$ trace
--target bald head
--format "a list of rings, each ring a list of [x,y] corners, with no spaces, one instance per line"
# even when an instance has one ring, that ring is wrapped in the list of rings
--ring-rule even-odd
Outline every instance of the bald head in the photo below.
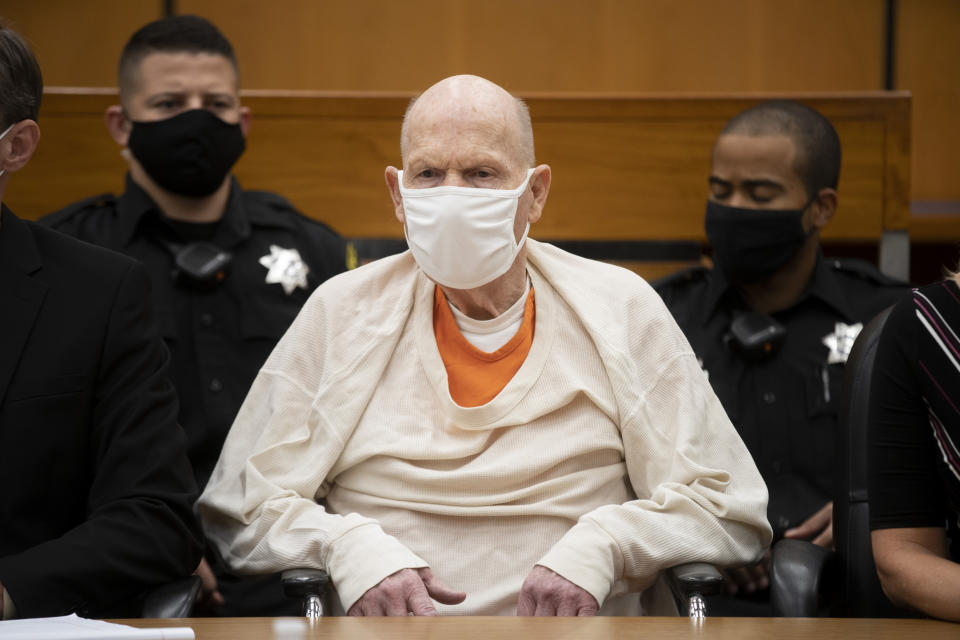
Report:
[[[469,75],[459,75],[446,78],[432,86],[411,101],[405,114],[401,132],[401,151],[405,164],[413,138],[425,135],[438,128],[449,127],[465,131],[472,127],[481,127],[501,142],[505,150],[525,169],[535,165],[535,157],[532,125],[526,104],[497,85],[481,77]]]

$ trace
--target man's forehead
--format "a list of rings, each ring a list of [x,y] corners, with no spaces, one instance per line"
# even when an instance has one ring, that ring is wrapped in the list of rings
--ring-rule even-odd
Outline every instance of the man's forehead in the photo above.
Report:
[[[755,136],[733,133],[720,136],[713,150],[711,171],[714,175],[721,174],[735,174],[743,178],[754,178],[762,176],[767,178],[778,177],[782,179],[799,179],[796,170],[796,145],[791,137],[783,135],[765,135]]]
[[[513,157],[503,148],[481,143],[475,145],[472,138],[451,139],[431,138],[420,138],[412,141],[403,165],[409,169],[428,167],[469,169],[482,166],[495,167],[506,167],[513,164]]]
[[[436,99],[420,98],[408,115],[411,127],[426,131],[434,131],[455,128],[465,130],[477,129],[490,130],[505,130],[515,123],[516,115],[504,107],[502,103],[479,96],[463,96],[447,95]]]
[[[470,169],[483,166],[506,169],[518,163],[516,147],[509,138],[503,135],[485,135],[478,129],[441,129],[427,130],[412,134],[406,146],[404,166],[409,169],[420,169],[425,167]]]
[[[448,102],[428,105],[411,113],[406,132],[406,146],[409,158],[427,156],[436,159],[458,148],[471,150],[473,155],[484,155],[503,161],[505,154],[516,154],[518,142],[518,128],[503,111],[482,108],[475,104],[454,103]]]
[[[237,89],[237,72],[229,59],[219,54],[192,52],[154,52],[145,55],[138,66],[137,73],[138,88],[150,91],[196,89],[236,93]]]

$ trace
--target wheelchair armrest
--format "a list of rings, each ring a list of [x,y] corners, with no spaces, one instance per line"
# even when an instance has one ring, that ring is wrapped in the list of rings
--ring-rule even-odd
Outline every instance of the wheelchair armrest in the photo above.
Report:
[[[721,592],[723,583],[723,578],[717,568],[710,564],[699,562],[691,562],[669,568],[666,572],[667,579],[675,599],[679,602],[681,610],[685,610],[692,618],[699,618],[703,616],[703,597],[717,594]]]
[[[317,569],[293,569],[282,572],[281,581],[285,596],[303,600],[303,614],[309,618],[319,618],[322,614],[322,599],[329,583],[329,576],[325,571]]]
[[[193,575],[165,584],[151,591],[144,600],[142,612],[142,618],[179,618],[190,617],[193,612],[201,586],[201,581],[198,576]]]
[[[723,579],[718,569],[711,564],[698,562],[693,562],[675,566],[667,570],[667,578],[675,597],[687,601],[692,595],[697,594],[705,596],[720,594],[723,583]]]
[[[772,550],[770,581],[770,598],[774,616],[791,617],[814,617],[818,616],[821,589],[829,562],[834,555],[832,551],[806,541],[784,539],[777,543]]]

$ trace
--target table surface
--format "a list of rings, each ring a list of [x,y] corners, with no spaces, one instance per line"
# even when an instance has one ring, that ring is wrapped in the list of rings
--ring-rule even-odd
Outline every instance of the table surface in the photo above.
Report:
[[[624,617],[550,618],[510,617],[366,618],[333,617],[321,619],[312,625],[302,618],[203,618],[156,620],[119,620],[115,622],[141,627],[165,627],[188,626],[194,629],[197,640],[290,640],[299,639],[404,640],[412,638],[446,640],[492,640],[520,638],[526,640],[661,638],[670,639],[774,639],[792,638],[818,640],[876,640],[910,638],[929,640],[960,638],[960,624],[926,620],[794,618],[709,618],[699,625],[681,617],[628,618]]]

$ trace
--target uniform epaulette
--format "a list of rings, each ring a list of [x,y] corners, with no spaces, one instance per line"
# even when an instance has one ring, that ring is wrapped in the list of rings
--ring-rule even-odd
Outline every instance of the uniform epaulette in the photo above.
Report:
[[[56,212],[49,214],[42,219],[43,223],[49,226],[54,226],[69,220],[75,216],[84,212],[107,208],[114,209],[117,198],[113,193],[105,193],[83,199],[73,203]]]
[[[657,279],[650,283],[653,288],[657,290],[680,287],[690,284],[701,282],[705,279],[710,270],[706,267],[699,265],[691,267],[685,268]]]
[[[888,286],[895,286],[899,287],[908,286],[907,283],[884,273],[871,263],[864,260],[853,258],[826,258],[826,261],[834,272],[846,274],[855,277],[877,284]]]
[[[299,218],[306,224],[318,226],[335,235],[339,235],[335,230],[325,223],[303,213],[296,209],[292,203],[284,197],[273,192],[267,191],[251,190],[253,191],[244,191],[244,195],[255,200],[276,211],[295,214]]]

